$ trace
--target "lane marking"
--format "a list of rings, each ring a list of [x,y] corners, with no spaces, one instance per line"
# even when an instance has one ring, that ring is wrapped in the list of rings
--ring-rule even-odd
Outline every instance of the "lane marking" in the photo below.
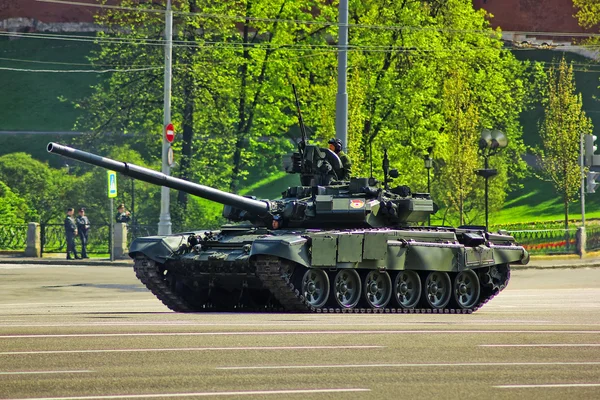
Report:
[[[600,347],[600,343],[585,344],[573,343],[571,344],[482,344],[478,347]]]
[[[238,351],[249,350],[321,350],[344,349],[379,349],[386,348],[386,346],[370,345],[340,345],[336,346],[258,346],[236,347],[209,347],[187,348],[167,348],[123,349],[99,349],[77,350],[59,350],[37,351],[22,351],[0,352],[0,355],[15,355],[38,354],[66,354],[89,353],[108,353],[131,352],[162,352],[185,351],[221,351],[234,350]]]
[[[497,366],[543,366],[584,365],[600,365],[600,362],[594,361],[592,362],[501,362],[493,363],[495,362],[465,363],[418,363],[396,364],[391,363],[385,364],[359,364],[321,365],[288,365],[266,366],[244,366],[222,367],[216,367],[217,370],[259,370],[282,369],[308,369],[321,368],[325,369],[346,368],[371,368],[375,367],[386,368],[396,367],[398,368],[433,367],[474,367]]]
[[[26,269],[34,269],[57,268],[83,268],[94,267],[90,266],[81,264],[65,265],[54,265],[32,264],[5,264],[0,266],[0,270]]]
[[[0,339],[33,338],[71,338],[94,337],[129,337],[152,336],[255,336],[290,335],[346,335],[350,334],[354,335],[361,334],[503,334],[513,334],[517,333],[524,334],[600,334],[600,330],[575,330],[571,331],[567,330],[345,330],[341,331],[327,330],[321,330],[319,331],[289,331],[237,332],[162,332],[136,333],[100,333],[78,334],[26,334],[0,335]]]
[[[400,321],[378,322],[357,322],[352,320],[333,322],[319,321],[307,319],[308,320],[283,322],[238,323],[216,323],[185,321],[140,321],[122,322],[118,321],[112,322],[58,323],[26,323],[22,320],[0,320],[0,328],[21,327],[85,327],[108,326],[181,326],[226,327],[245,327],[268,326],[304,326],[308,323],[320,326],[333,326],[335,327],[353,325],[351,326],[392,326],[399,325],[404,326],[408,325],[421,326],[426,323],[435,326],[474,325],[488,325],[493,324],[512,325],[529,324],[547,326],[600,326],[600,323],[562,323],[549,321],[529,320],[500,320],[448,321]]]
[[[0,304],[0,307],[6,307],[29,306],[61,306],[77,304],[84,304],[82,305],[91,304],[102,304],[125,303],[132,303],[145,302],[149,303],[152,302],[156,303],[156,299],[139,299],[141,300],[132,299],[128,300],[124,299],[122,300],[114,300],[92,301],[68,302],[44,303],[8,303]],[[139,292],[143,296],[147,295],[147,293]],[[135,314],[135,312],[132,312],[128,314]],[[164,312],[167,313],[171,312]]]
[[[572,383],[574,384],[543,384],[521,385],[497,385],[491,387],[498,388],[508,389],[521,388],[559,388],[582,387],[600,387],[600,383],[592,383],[578,384]]]
[[[12,371],[0,372],[0,375],[17,375],[40,374],[61,374],[66,373],[64,374],[83,373],[91,373],[95,371],[89,370],[67,370],[65,371]]]
[[[222,392],[207,392],[185,393],[165,393],[118,395],[81,396],[71,397],[56,397],[8,399],[9,400],[93,400],[116,399],[141,398],[160,398],[164,397],[168,398],[183,397],[199,397],[218,396],[267,395],[300,394],[334,393],[357,392],[368,392],[372,390],[365,388],[341,388],[337,389],[301,389],[279,390],[234,391]]]

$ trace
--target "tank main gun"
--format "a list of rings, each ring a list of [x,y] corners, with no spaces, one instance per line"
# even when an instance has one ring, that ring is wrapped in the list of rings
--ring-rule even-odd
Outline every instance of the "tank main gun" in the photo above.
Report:
[[[48,152],[57,154],[86,163],[122,173],[135,179],[181,191],[239,209],[236,213],[240,218],[243,211],[250,213],[259,218],[265,218],[270,219],[271,204],[267,201],[258,200],[226,192],[213,188],[191,182],[164,174],[160,172],[129,163],[118,161],[52,142],[47,145]]]

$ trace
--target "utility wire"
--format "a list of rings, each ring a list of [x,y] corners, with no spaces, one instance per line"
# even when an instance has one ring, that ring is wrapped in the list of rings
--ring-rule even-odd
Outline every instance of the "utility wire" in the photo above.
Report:
[[[101,64],[79,63],[66,62],[54,61],[46,61],[26,59],[10,58],[0,57],[0,60],[5,61],[42,64],[64,65],[75,66],[95,66],[93,67],[109,66],[113,67],[118,64]],[[157,68],[161,68],[164,66],[160,65],[143,66],[137,65],[129,65],[121,67],[142,67]]]
[[[217,49],[248,47],[261,50],[274,49],[292,50],[296,51],[317,50],[337,52],[338,45],[300,44],[254,43],[211,41],[197,42],[199,41],[174,41],[173,47],[201,48],[204,49],[211,47]],[[75,41],[95,43],[164,46],[164,41],[158,39],[136,38],[105,38],[99,37],[90,38],[75,37],[68,35],[62,35],[21,33],[15,34],[4,32],[0,32],[0,36],[17,36],[27,38],[54,40]],[[410,47],[390,46],[380,46],[350,45],[345,47],[350,51],[356,50],[368,52],[434,52],[438,53],[464,51],[466,49],[443,49],[435,50]],[[532,47],[525,47],[505,48],[493,46],[487,47],[473,47],[468,50],[484,51],[490,49],[495,49],[505,51],[523,51],[538,50],[538,48]],[[551,48],[558,50],[566,50],[572,48],[587,48],[591,49],[600,48],[600,45],[584,45],[578,46],[572,45],[558,46]]]
[[[26,69],[6,67],[0,67],[0,70],[14,71],[19,72],[24,72],[47,73],[96,73],[100,74],[113,72],[116,73],[125,73],[138,72],[158,69],[162,69],[164,67],[133,68],[135,69],[118,69],[92,70],[59,70],[37,69]]]

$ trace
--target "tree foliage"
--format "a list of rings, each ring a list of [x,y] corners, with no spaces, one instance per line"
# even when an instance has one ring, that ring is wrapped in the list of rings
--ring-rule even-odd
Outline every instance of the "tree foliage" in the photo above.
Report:
[[[579,9],[576,15],[579,21],[580,25],[586,28],[591,28],[597,25],[600,27],[600,3],[596,0],[573,0],[573,5]]]
[[[450,89],[447,83],[460,75],[461,87],[465,92],[464,107],[471,109],[469,118],[476,116],[471,125],[468,143],[464,142],[464,154],[474,155],[477,150],[477,136],[483,128],[501,129],[509,137],[509,147],[494,157],[493,163],[500,173],[490,184],[490,209],[495,210],[502,206],[507,191],[517,188],[519,180],[525,173],[526,167],[520,156],[525,152],[519,116],[525,105],[528,92],[526,65],[519,62],[503,46],[499,33],[491,30],[484,11],[474,11],[471,2],[462,0],[410,2],[406,1],[371,0],[350,2],[350,20],[353,25],[350,30],[349,83],[349,154],[355,160],[356,172],[364,176],[369,173],[371,147],[373,151],[373,164],[377,174],[381,174],[382,148],[387,148],[392,164],[404,173],[401,181],[420,192],[426,190],[426,176],[422,156],[433,146],[434,168],[432,188],[435,200],[444,207],[457,210],[444,215],[453,222],[466,219],[471,222],[483,214],[483,179],[475,180],[474,170],[470,177],[462,176],[465,192],[460,196],[462,207],[456,207],[456,181],[447,181],[447,177],[462,169],[449,162],[458,156],[452,128],[465,110],[451,107],[446,100]],[[319,111],[307,117],[323,139],[333,130],[332,118],[323,123],[323,116],[333,116],[335,81],[330,79],[330,86],[321,88]],[[474,158],[469,155],[470,163],[462,167],[463,172],[472,167]],[[335,75],[335,64],[330,63],[331,75]],[[443,168],[455,169],[452,173]]]
[[[16,194],[4,183],[0,181],[0,224],[22,224],[30,221],[26,218],[29,214],[29,208],[25,200]]]
[[[539,158],[544,177],[552,182],[557,192],[563,198],[565,221],[565,229],[568,229],[568,203],[577,197],[581,176],[579,163],[580,151],[580,135],[591,133],[592,129],[591,121],[582,109],[582,96],[576,92],[572,65],[568,65],[563,56],[557,69],[553,65],[548,72],[548,85],[547,98],[544,105],[544,119],[540,127],[540,134],[542,141],[542,147],[539,151]]]
[[[445,112],[446,130],[443,136],[445,148],[450,151],[443,152],[441,158],[445,166],[441,171],[440,180],[445,182],[446,191],[445,196],[449,201],[450,207],[458,211],[459,222],[462,226],[465,222],[464,215],[467,198],[475,188],[476,175],[474,173],[478,163],[478,154],[476,145],[478,137],[479,116],[473,100],[471,91],[467,88],[464,80],[459,71],[452,74],[444,84],[443,99],[445,106]]]
[[[289,82],[302,67],[301,60],[311,43],[325,44],[323,27],[294,21],[310,21],[324,17],[310,13],[320,2],[308,0],[290,2],[286,0],[271,1],[257,0],[222,2],[188,0],[175,2],[172,103],[172,119],[179,135],[174,146],[179,153],[174,173],[180,177],[236,192],[251,170],[263,174],[274,172],[279,166],[279,155],[293,148],[287,134],[296,117],[289,110],[293,103]],[[80,129],[93,131],[84,140],[89,149],[116,145],[122,136],[108,134],[116,132],[133,136],[132,148],[140,151],[148,161],[159,156],[162,131],[162,52],[163,14],[141,12],[143,8],[164,6],[165,1],[142,5],[126,0],[121,5],[128,7],[139,7],[140,11],[109,10],[96,21],[108,29],[99,35],[100,49],[92,58],[93,63],[114,66],[124,69],[158,67],[133,73],[114,73],[107,82],[97,86],[93,96],[77,104],[88,112],[78,122]],[[180,192],[178,199],[183,211],[187,206],[187,196]],[[107,41],[116,37],[125,37],[126,41]]]
[[[3,182],[16,194],[24,199],[27,205],[25,219],[29,222],[47,223],[51,221],[55,221],[63,215],[65,208],[69,206],[74,190],[74,177],[68,174],[64,168],[60,170],[51,168],[46,164],[36,160],[26,153],[13,153],[0,157],[0,174],[3,178]]]

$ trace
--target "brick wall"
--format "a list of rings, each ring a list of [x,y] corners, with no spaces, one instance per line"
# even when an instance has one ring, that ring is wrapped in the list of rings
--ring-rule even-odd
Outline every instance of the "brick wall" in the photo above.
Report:
[[[578,10],[573,7],[572,0],[474,0],[473,3],[476,9],[482,8],[494,15],[491,21],[493,27],[499,26],[505,31],[527,31],[550,32],[586,32],[577,24],[577,19],[573,16]]]
[[[571,0],[473,0],[474,8],[484,8],[495,16],[491,21],[493,26],[499,26],[506,31],[582,32],[585,32],[582,28],[578,26],[577,21],[573,16],[576,12]],[[0,22],[10,18],[27,17],[46,23],[85,22],[93,22],[93,15],[99,8],[38,2],[34,0],[0,0]],[[120,0],[109,0],[107,4],[118,4]],[[92,0],[86,0],[91,3],[97,2]]]
[[[15,18],[28,18],[37,20],[46,23],[86,22],[90,23],[93,22],[93,16],[99,9],[94,7],[90,7],[71,5],[66,5],[40,2],[33,0],[0,0],[0,21]],[[118,4],[119,0],[109,0],[107,4]],[[97,1],[91,0],[84,0],[90,3],[97,3]]]

